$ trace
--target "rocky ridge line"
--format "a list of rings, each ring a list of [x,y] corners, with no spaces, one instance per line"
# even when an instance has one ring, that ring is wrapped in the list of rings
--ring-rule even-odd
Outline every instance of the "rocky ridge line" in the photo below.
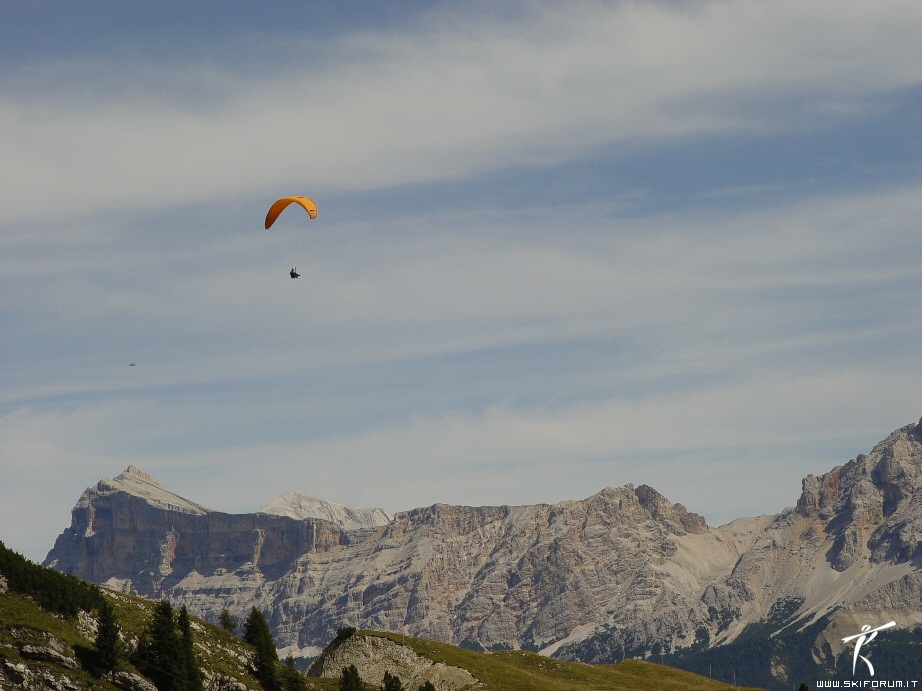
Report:
[[[843,630],[884,607],[898,608],[901,627],[922,621],[922,578],[918,574],[922,536],[922,431],[912,424],[891,434],[871,451],[821,476],[806,476],[798,505],[776,515],[739,519],[717,529],[647,486],[609,487],[586,499],[528,506],[468,507],[438,504],[397,514],[384,525],[351,530],[321,518],[265,514],[186,513],[166,507],[164,497],[131,494],[136,481],[109,482],[87,490],[75,508],[71,527],[60,536],[47,561],[77,576],[150,597],[166,597],[212,619],[224,606],[239,616],[255,605],[268,613],[274,635],[286,651],[315,655],[341,626],[385,630],[469,646],[523,648],[588,660],[613,660],[657,646],[668,651],[689,647],[704,635],[710,646],[731,641],[749,624],[765,620],[781,607],[802,625],[827,615]]]

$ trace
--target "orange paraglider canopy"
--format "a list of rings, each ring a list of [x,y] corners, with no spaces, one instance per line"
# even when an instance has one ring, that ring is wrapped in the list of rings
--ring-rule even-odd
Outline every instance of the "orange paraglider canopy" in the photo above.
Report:
[[[281,198],[274,202],[270,208],[266,217],[265,224],[265,229],[268,230],[285,208],[292,203],[296,203],[306,210],[311,219],[317,218],[317,208],[314,202],[310,198],[299,196]]]

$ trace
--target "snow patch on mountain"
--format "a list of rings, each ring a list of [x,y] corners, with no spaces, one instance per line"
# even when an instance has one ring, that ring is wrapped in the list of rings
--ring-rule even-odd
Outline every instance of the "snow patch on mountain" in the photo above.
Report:
[[[381,508],[350,507],[294,491],[286,491],[279,497],[261,508],[258,513],[286,516],[300,520],[315,518],[329,521],[347,530],[360,529],[371,529],[386,525],[392,521],[395,516]]]

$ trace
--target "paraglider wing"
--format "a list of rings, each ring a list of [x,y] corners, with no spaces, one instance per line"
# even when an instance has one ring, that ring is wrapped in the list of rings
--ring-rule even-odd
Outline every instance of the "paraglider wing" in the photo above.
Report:
[[[268,230],[285,208],[292,203],[296,203],[306,210],[310,218],[313,219],[317,217],[317,208],[314,202],[310,198],[298,196],[280,198],[273,203],[268,212],[265,222],[265,229]]]

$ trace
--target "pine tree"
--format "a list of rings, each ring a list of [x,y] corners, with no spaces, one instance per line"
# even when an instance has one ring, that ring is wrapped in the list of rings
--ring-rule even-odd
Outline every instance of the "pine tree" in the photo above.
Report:
[[[225,608],[223,608],[219,616],[219,624],[223,629],[235,635],[237,631],[237,619]]]
[[[431,681],[427,681],[420,687],[419,691],[436,691],[436,689],[434,685]]]
[[[286,660],[282,670],[282,684],[285,691],[306,691],[307,687],[306,682],[302,674],[297,669],[293,658],[290,654]]]
[[[274,639],[273,639],[265,616],[254,606],[244,623],[244,631],[243,640],[255,648],[255,657],[254,661],[255,675],[263,686],[270,691],[279,691],[281,687],[279,676],[279,661]]]
[[[395,675],[391,675],[388,671],[385,671],[383,683],[383,691],[404,691],[404,688],[400,679],[400,678]]]
[[[120,639],[120,628],[116,618],[114,609],[107,598],[103,598],[99,611],[99,623],[95,640],[95,646],[98,662],[101,668],[106,672],[112,671],[118,665],[121,656]]]
[[[180,691],[182,680],[174,671],[181,666],[182,655],[180,640],[174,618],[172,606],[165,600],[157,604],[151,621],[141,638],[136,653],[136,664],[143,673],[151,679],[160,691]]]
[[[180,637],[180,662],[177,672],[177,676],[181,677],[183,691],[202,691],[204,676],[198,665],[194,649],[194,644],[191,624],[186,606],[184,604],[179,612],[178,625]]]
[[[339,687],[339,691],[363,691],[364,687],[358,671],[354,664],[347,667],[343,668],[340,679]]]

